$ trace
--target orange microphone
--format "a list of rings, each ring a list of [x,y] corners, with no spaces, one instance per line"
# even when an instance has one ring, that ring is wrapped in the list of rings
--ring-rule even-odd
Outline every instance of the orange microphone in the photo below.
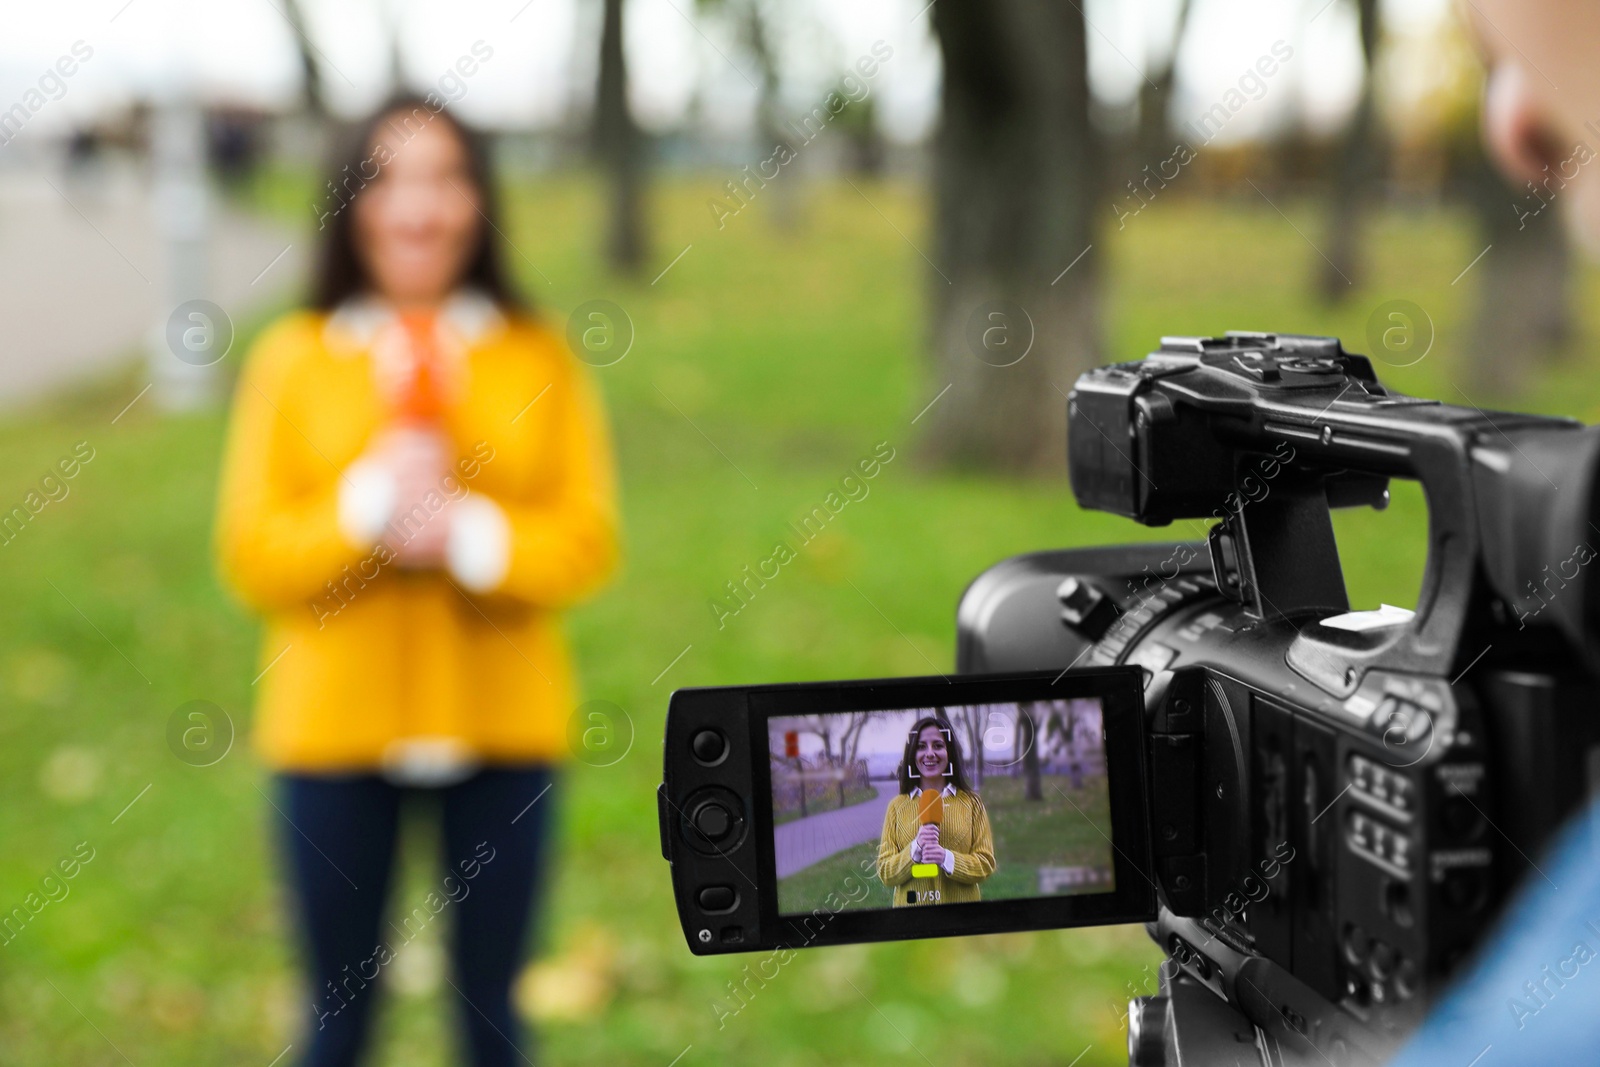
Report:
[[[938,827],[942,821],[943,809],[942,793],[925,787],[918,796],[919,826],[932,825]],[[912,878],[933,878],[938,876],[942,869],[937,863],[914,863],[911,870]]]
[[[417,427],[430,427],[438,424],[444,412],[444,359],[435,334],[436,322],[432,314],[402,313],[400,321],[408,340],[412,359],[404,385],[398,398],[396,415],[402,424]]]

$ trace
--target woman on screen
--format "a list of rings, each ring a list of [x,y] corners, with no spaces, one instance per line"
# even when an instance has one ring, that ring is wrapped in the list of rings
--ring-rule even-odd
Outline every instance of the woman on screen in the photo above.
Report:
[[[885,816],[877,860],[877,875],[893,891],[893,906],[975,902],[981,899],[981,884],[996,870],[992,829],[983,803],[967,782],[960,750],[948,721],[941,716],[927,716],[910,728],[899,769],[900,794],[891,800]]]

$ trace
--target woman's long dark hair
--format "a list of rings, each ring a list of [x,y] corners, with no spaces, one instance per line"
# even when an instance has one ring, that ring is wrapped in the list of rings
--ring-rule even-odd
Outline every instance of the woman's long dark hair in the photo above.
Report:
[[[924,787],[926,783],[921,777],[913,777],[911,771],[915,764],[916,749],[921,732],[931,726],[939,728],[945,734],[949,764],[948,784],[952,784],[958,791],[971,792],[964,770],[963,758],[954,730],[948,720],[938,714],[919,719],[909,730],[898,774],[901,795],[909,795],[913,789]],[[942,790],[942,784],[937,787]]]
[[[401,145],[430,123],[442,123],[460,140],[467,158],[469,180],[477,193],[482,218],[476,247],[459,282],[479,290],[503,308],[528,310],[528,303],[514,289],[505,271],[502,252],[503,232],[498,199],[492,178],[485,137],[460,122],[442,104],[437,108],[424,97],[406,94],[394,97],[368,117],[345,132],[334,152],[328,183],[322,188],[316,209],[322,237],[308,303],[320,310],[332,310],[348,298],[372,291],[372,284],[355,246],[352,202],[378,174],[381,165],[373,146],[381,132],[392,132]]]

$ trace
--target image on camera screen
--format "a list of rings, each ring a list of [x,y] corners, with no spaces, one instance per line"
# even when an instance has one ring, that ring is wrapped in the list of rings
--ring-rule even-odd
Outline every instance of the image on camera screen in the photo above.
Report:
[[[815,908],[880,909],[1113,892],[1110,799],[1099,698],[1088,698],[774,717],[768,719],[775,861],[780,915],[810,914]]]

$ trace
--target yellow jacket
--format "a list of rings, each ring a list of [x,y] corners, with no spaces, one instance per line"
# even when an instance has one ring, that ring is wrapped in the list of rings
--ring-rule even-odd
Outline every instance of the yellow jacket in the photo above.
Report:
[[[242,599],[267,617],[257,694],[256,747],[269,766],[290,770],[362,770],[385,766],[413,738],[441,741],[469,762],[539,762],[565,755],[567,720],[575,708],[572,674],[556,612],[592,591],[616,565],[617,529],[613,474],[601,408],[587,376],[559,339],[532,319],[504,316],[487,300],[467,293],[448,304],[438,327],[458,355],[458,386],[443,421],[459,458],[456,479],[447,478],[436,495],[447,522],[469,511],[487,523],[489,551],[500,558],[457,568],[454,524],[446,571],[402,571],[373,530],[351,532],[352,466],[388,417],[376,382],[382,337],[393,316],[376,303],[351,303],[333,314],[293,313],[273,325],[253,348],[239,382],[222,477],[216,539],[221,571]],[[393,514],[384,534],[401,533],[432,516]]]
[[[951,871],[941,870],[934,878],[912,878],[913,844],[920,828],[918,804],[914,796],[902,794],[894,797],[887,808],[877,858],[877,875],[883,883],[893,889],[893,906],[972,902],[982,899],[980,885],[994,872],[996,865],[992,830],[985,806],[976,794],[947,788],[939,830],[940,844],[951,856]],[[915,901],[908,899],[908,892],[916,892]]]

